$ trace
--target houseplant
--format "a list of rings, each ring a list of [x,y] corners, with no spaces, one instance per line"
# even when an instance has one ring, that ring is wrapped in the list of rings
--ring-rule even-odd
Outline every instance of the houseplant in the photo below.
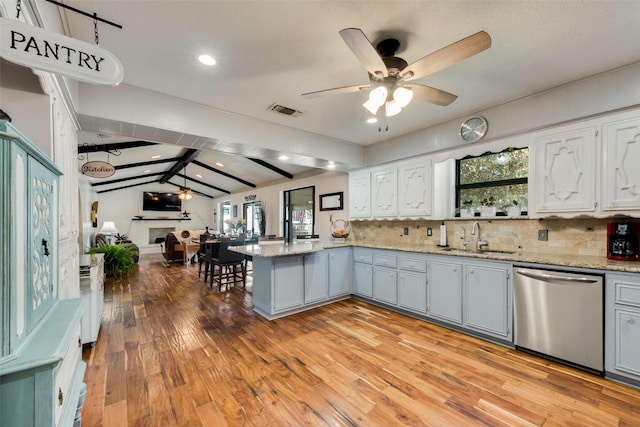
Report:
[[[481,207],[480,216],[483,217],[495,217],[496,215],[495,199],[492,195],[488,198],[484,198],[481,202]]]
[[[135,269],[134,256],[134,250],[128,246],[117,244],[113,245],[107,245],[90,248],[87,252],[88,254],[103,253],[104,255],[104,272],[107,277],[126,276]]]
[[[460,209],[460,217],[474,217],[475,215],[475,210],[473,206],[473,200],[464,200]]]
[[[516,200],[512,200],[512,203],[504,208],[506,215],[511,218],[516,218],[521,216],[521,209]]]

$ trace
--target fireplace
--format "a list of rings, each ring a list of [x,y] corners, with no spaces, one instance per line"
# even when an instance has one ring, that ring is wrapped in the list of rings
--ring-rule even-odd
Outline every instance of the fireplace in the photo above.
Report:
[[[151,244],[157,244],[157,239],[163,239],[171,232],[175,231],[175,227],[159,227],[157,228],[150,228],[148,229],[149,233],[149,238],[148,243]]]

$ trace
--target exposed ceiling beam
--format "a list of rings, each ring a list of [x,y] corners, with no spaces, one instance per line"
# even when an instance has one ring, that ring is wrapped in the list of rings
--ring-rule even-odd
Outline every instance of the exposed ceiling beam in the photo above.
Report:
[[[247,157],[250,160],[277,173],[289,179],[290,179],[294,178],[292,174],[277,167],[260,159]]]
[[[193,163],[204,168],[208,170],[222,175],[228,178],[233,179],[246,185],[255,189],[256,185],[252,183],[237,177],[230,174],[217,169],[210,166],[201,162],[193,160],[195,161],[191,162]]]
[[[142,183],[133,184],[126,186],[118,187],[110,189],[105,190],[97,191],[98,194],[103,193],[129,188],[147,184],[155,183],[159,181],[156,180],[150,180],[152,181],[140,182]]]
[[[230,191],[225,190],[220,188],[204,182],[193,178],[191,178],[183,174],[175,174],[178,176],[182,178],[186,178],[188,180],[199,184],[216,190],[227,194],[231,194]]]
[[[129,168],[136,167],[152,165],[173,162],[178,161],[181,159],[178,157],[174,158],[155,160],[142,162],[132,163],[120,165],[114,167],[116,170]]]
[[[165,173],[163,172],[159,172],[157,173],[150,174],[146,174],[143,176],[137,176],[112,180],[93,183],[90,185],[93,187],[111,184],[144,178],[151,176],[163,175]],[[157,181],[153,181],[151,182],[155,182]],[[121,188],[125,188],[127,187],[123,187]]]
[[[169,179],[175,175],[188,164],[194,161],[195,158],[200,154],[201,150],[191,149],[187,149],[185,153],[180,158],[172,167],[169,171],[164,174],[159,181],[162,184],[166,183]]]
[[[213,196],[203,193],[200,192],[195,190],[189,189],[190,192],[196,194],[212,199],[214,198]],[[176,184],[172,182],[169,181],[165,184],[169,184],[181,188],[179,189],[183,189],[183,186],[181,185]]]
[[[152,145],[157,145],[157,143],[145,141],[129,141],[131,142],[126,142],[106,144],[78,144],[78,154],[86,153],[99,152],[110,152],[119,151],[124,149],[133,148]]]

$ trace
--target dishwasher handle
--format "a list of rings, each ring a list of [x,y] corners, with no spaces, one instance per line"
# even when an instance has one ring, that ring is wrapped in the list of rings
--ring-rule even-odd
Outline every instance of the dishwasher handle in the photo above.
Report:
[[[541,273],[534,273],[529,271],[517,270],[516,269],[516,273],[529,278],[545,281],[563,281],[567,282],[590,283],[596,283],[600,279],[596,279],[584,277],[578,277],[558,275],[549,274]]]

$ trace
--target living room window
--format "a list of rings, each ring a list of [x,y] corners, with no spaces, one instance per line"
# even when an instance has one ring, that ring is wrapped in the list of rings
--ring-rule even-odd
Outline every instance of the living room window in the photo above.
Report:
[[[479,156],[468,156],[456,161],[456,217],[479,216],[482,208],[495,206],[496,216],[505,216],[508,208],[512,206],[518,206],[522,214],[526,214],[528,202],[528,171],[529,157],[528,148],[510,148],[497,153],[485,153]]]

